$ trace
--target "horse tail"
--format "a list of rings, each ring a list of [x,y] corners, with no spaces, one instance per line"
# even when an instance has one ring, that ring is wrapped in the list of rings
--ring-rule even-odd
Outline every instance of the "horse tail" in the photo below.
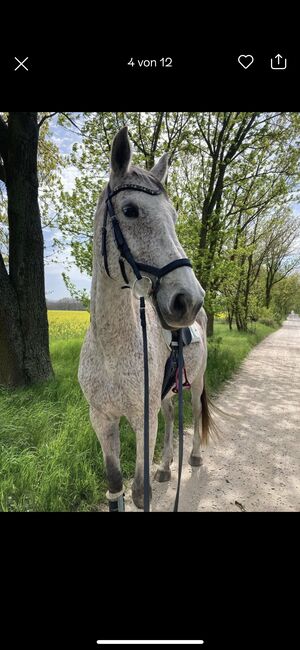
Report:
[[[214,404],[207,393],[204,382],[203,390],[201,395],[201,399],[202,413],[201,411],[202,419],[202,443],[207,444],[210,438],[216,441],[220,440],[222,436],[221,432],[214,418],[214,415],[216,411],[220,412],[223,415],[229,415],[224,413],[218,408]]]
[[[203,389],[201,396],[202,416],[202,442],[207,445],[210,434],[211,426],[211,417],[209,407],[208,398],[204,384]]]

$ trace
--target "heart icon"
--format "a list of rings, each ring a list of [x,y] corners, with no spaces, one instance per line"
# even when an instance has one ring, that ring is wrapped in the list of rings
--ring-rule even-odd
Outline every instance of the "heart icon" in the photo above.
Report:
[[[254,61],[254,57],[251,55],[241,55],[238,57],[238,61],[242,67],[246,69],[251,66]]]

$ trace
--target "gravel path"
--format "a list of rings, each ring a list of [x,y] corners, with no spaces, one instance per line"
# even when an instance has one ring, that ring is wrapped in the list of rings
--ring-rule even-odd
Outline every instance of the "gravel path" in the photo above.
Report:
[[[235,417],[214,416],[223,433],[220,442],[210,444],[203,453],[204,465],[200,468],[191,468],[187,461],[192,442],[192,429],[187,429],[185,436],[185,451],[179,511],[300,511],[300,319],[286,321],[281,329],[272,334],[252,350],[232,380],[228,383],[215,402],[217,406]],[[172,511],[174,502],[177,476],[177,463],[175,458],[171,482],[160,484],[153,480],[153,496],[152,511]],[[127,510],[134,510],[132,504],[128,503]]]

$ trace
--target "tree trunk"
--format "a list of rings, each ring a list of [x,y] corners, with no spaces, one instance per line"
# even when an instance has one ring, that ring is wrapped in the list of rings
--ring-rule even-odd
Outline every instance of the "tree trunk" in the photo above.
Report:
[[[271,285],[270,287],[267,283],[266,288],[265,305],[268,309],[269,308],[271,300]]]
[[[207,336],[209,337],[213,336],[214,330],[214,313],[210,312],[207,312]]]
[[[236,326],[238,331],[242,331],[242,320],[239,312],[236,308],[235,315]]]
[[[23,344],[20,325],[19,310],[17,299],[14,291],[9,280],[9,277],[0,254],[0,357],[0,384],[9,387],[25,384],[25,379],[23,371]]]
[[[245,319],[245,318],[241,313],[237,311],[235,316],[237,329],[238,331],[242,331],[246,332],[247,330],[247,322]]]
[[[38,133],[37,113],[14,112],[9,114],[7,141],[6,181],[8,201],[9,241],[9,275],[6,280],[6,292],[4,296],[0,321],[1,327],[1,340],[2,360],[5,356],[6,371],[2,373],[1,383],[18,385],[24,383],[31,384],[51,377],[53,373],[50,361],[47,314],[44,281],[43,240],[38,198],[37,161]],[[2,267],[2,281],[5,282]]]

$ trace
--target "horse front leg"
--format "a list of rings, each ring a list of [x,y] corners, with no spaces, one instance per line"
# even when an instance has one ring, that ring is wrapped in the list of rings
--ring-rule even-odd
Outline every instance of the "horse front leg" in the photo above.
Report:
[[[120,465],[120,446],[119,423],[119,418],[109,418],[100,411],[96,410],[94,407],[90,407],[90,417],[92,425],[99,440],[102,449],[106,471],[108,484],[108,491],[107,495],[109,502],[109,511],[124,511],[124,499],[123,480]]]
[[[173,440],[174,418],[174,408],[172,400],[172,397],[163,399],[161,405],[161,409],[164,419],[165,423],[164,444],[162,462],[155,474],[155,479],[159,482],[165,482],[171,480],[171,473],[170,466],[173,461]]]
[[[142,509],[144,508],[144,425],[143,416],[135,416],[130,418],[130,423],[136,434],[136,461],[135,474],[132,489],[132,495],[133,501],[137,508]],[[156,409],[151,414],[149,420],[149,459],[150,473],[154,452],[157,434],[158,422],[158,412]],[[151,481],[149,476],[150,484],[150,501],[152,497]]]

